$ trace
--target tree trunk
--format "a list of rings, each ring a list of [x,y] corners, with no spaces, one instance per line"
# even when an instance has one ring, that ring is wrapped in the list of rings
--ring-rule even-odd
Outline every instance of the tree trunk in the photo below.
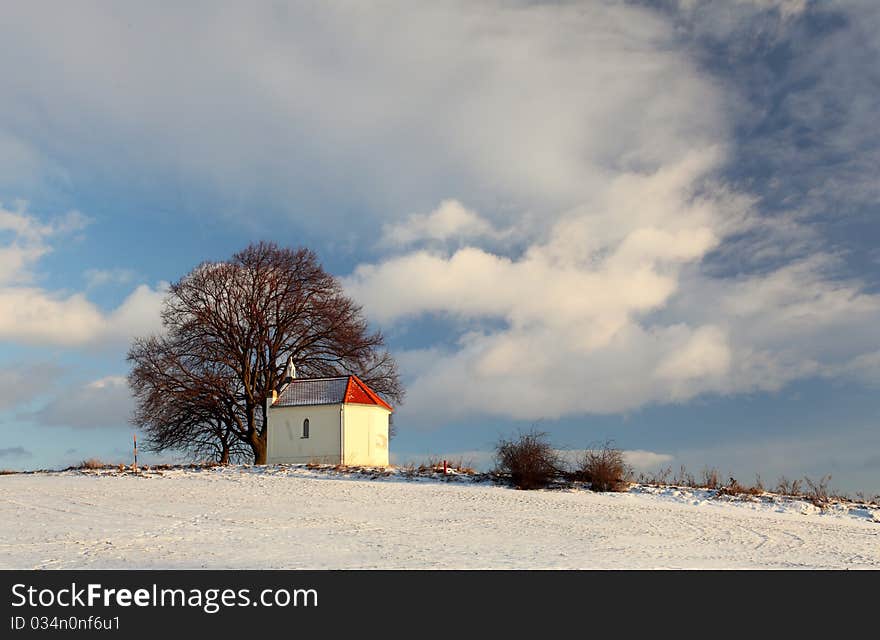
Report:
[[[222,444],[222,448],[221,455],[219,462],[222,465],[228,465],[230,458],[230,449],[228,443],[224,441]]]
[[[254,465],[266,465],[266,439],[264,434],[261,436],[255,432],[251,434],[249,443],[252,449],[254,457]]]

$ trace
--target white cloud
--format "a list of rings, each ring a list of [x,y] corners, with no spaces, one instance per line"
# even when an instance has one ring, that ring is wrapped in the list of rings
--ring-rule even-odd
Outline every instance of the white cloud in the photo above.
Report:
[[[667,454],[644,450],[622,450],[625,462],[637,471],[657,470],[661,467],[670,463],[674,458],[674,456]],[[563,461],[569,465],[577,465],[582,459],[584,454],[591,449],[561,449],[556,451]]]
[[[31,457],[32,453],[20,446],[12,447],[0,448],[0,458],[8,458],[12,459],[16,458]]]
[[[868,383],[874,386],[880,387],[880,349],[863,353],[843,363],[838,367],[827,372],[830,377],[844,377],[851,378]]]
[[[455,200],[444,200],[436,209],[427,214],[414,214],[399,223],[386,224],[383,230],[382,245],[396,247],[405,246],[425,241],[444,242],[451,239],[463,240],[497,235],[491,224],[476,213]]]
[[[832,373],[864,351],[880,318],[880,296],[865,292],[865,282],[840,276],[840,262],[798,216],[761,217],[756,198],[719,181],[731,147],[722,90],[671,46],[632,76],[630,65],[638,65],[624,39],[603,41],[602,62],[571,58],[582,77],[602,77],[607,63],[628,81],[607,84],[598,95],[568,95],[581,117],[566,140],[536,143],[547,164],[537,163],[521,185],[541,195],[543,219],[528,230],[529,244],[516,252],[494,247],[487,231],[513,234],[522,228],[522,218],[495,219],[478,208],[459,218],[462,224],[442,224],[436,213],[385,226],[387,245],[399,247],[418,240],[445,239],[477,221],[486,222],[480,230],[462,233],[457,248],[428,245],[357,267],[344,284],[379,323],[404,322],[429,313],[472,321],[452,348],[401,358],[409,383],[406,419],[414,423],[439,423],[454,415],[481,413],[531,420],[581,414],[623,412],[654,403],[681,402],[702,394],[777,390],[794,379]],[[644,45],[662,40],[662,28],[653,23],[648,30],[627,35]],[[529,135],[513,135],[531,160]],[[570,188],[571,170],[581,178],[584,189]],[[786,19],[796,18],[797,6],[781,7]],[[635,99],[640,107],[639,116],[625,116]],[[712,262],[720,257],[736,266],[720,269]],[[659,88],[674,74],[676,89]],[[645,86],[653,92],[643,100],[635,97]],[[565,166],[557,175],[542,169]]]
[[[199,10],[181,4],[171,9],[140,8],[109,13],[99,7],[59,8],[53,21],[46,21],[42,12],[23,4],[5,13],[0,35],[17,60],[0,60],[0,73],[16,90],[16,99],[0,103],[0,121],[17,124],[11,134],[40,149],[46,158],[70,157],[68,180],[100,173],[112,181],[119,171],[171,172],[192,193],[217,193],[221,212],[242,214],[236,203],[255,209],[249,193],[302,210],[321,204],[321,215],[300,217],[316,231],[358,237],[364,228],[377,229],[376,218],[393,224],[414,211],[424,211],[449,196],[483,212],[490,222],[531,211],[539,222],[548,206],[558,210],[581,202],[620,170],[658,167],[666,157],[684,155],[708,133],[725,125],[716,108],[717,95],[707,83],[694,82],[695,65],[675,47],[675,30],[660,14],[637,7],[611,4],[552,5],[440,3],[429,6],[395,2],[364,8],[321,6],[312,8],[223,5],[206,21]],[[176,209],[184,206],[177,190],[153,189],[148,196]],[[683,104],[701,104],[686,120],[674,116]],[[355,206],[369,216],[347,216]]]
[[[431,359],[403,357],[402,365],[412,379],[407,396],[415,420],[442,419],[450,413],[484,412],[524,419],[552,418],[579,413],[625,411],[648,403],[687,399],[704,392],[726,390],[732,358],[723,318],[712,317],[697,323],[686,317],[665,324],[644,319],[667,308],[681,294],[682,270],[696,264],[727,237],[752,227],[751,200],[719,187],[696,187],[717,165],[720,158],[716,144],[646,174],[622,173],[587,205],[568,211],[549,229],[545,241],[532,244],[516,259],[470,245],[449,254],[418,250],[374,264],[360,265],[345,282],[347,288],[380,322],[393,322],[427,313],[442,313],[465,318],[503,321],[503,328],[462,334],[457,348]],[[422,361],[421,370],[406,364],[411,361]]]
[[[136,287],[114,311],[106,312],[87,299],[85,294],[46,289],[33,284],[37,277],[35,270],[38,260],[52,250],[51,242],[84,229],[89,220],[79,212],[72,212],[45,223],[28,213],[23,203],[15,212],[0,208],[0,237],[0,339],[27,344],[74,346],[109,341],[124,341],[135,335],[159,331],[159,310],[167,284],[161,283],[154,288],[144,285]]]
[[[107,376],[82,385],[66,389],[41,409],[27,416],[40,424],[51,426],[64,426],[78,428],[103,428],[126,427],[133,408],[133,401],[128,388],[126,378],[122,376]]]
[[[411,382],[406,410],[420,421],[461,411],[527,418],[624,411],[652,403],[681,401],[700,394],[776,389],[796,378],[827,373],[860,356],[877,325],[879,300],[856,279],[841,279],[819,233],[810,233],[799,210],[772,221],[758,216],[758,198],[719,181],[739,143],[731,133],[743,113],[767,126],[760,113],[697,65],[688,47],[705,37],[724,44],[742,31],[730,56],[759,43],[775,43],[804,10],[802,2],[689,3],[675,16],[629,4],[391,4],[355,10],[324,5],[308,10],[224,6],[208,20],[187,6],[108,13],[91,7],[59,8],[52,22],[24,2],[6,12],[0,35],[21,56],[0,60],[0,74],[21,89],[17,100],[0,101],[0,122],[18,123],[13,146],[81,160],[69,171],[111,176],[120,162],[131,173],[170,171],[181,184],[257,210],[249,195],[320,213],[298,221],[357,247],[377,228],[397,254],[355,268],[345,284],[379,323],[403,322],[425,314],[444,314],[470,321],[453,346],[402,357]],[[877,112],[861,71],[875,61],[871,53],[850,73],[850,31],[842,30],[806,48],[800,40],[791,94],[778,97],[794,124],[779,127],[748,156],[783,171],[802,156],[797,131],[824,131],[814,105],[847,105],[833,135],[818,145],[834,155],[817,170],[784,174],[780,183],[819,201],[876,202],[876,144],[861,145]],[[0,321],[0,336],[31,341],[88,342],[148,318],[160,292],[140,288],[114,312],[99,310],[81,294],[49,292],[31,285],[8,292],[8,305],[30,304]],[[41,248],[32,255],[6,254],[11,272],[26,274]],[[852,20],[871,52],[877,43],[873,20]],[[780,20],[758,24],[774,33],[755,32],[750,17],[771,11]],[[150,189],[151,197],[180,199],[178,190]],[[735,266],[719,273],[712,260],[720,255]],[[682,21],[697,35],[683,43]],[[830,171],[845,160],[853,175]],[[46,140],[34,131],[56,132]],[[154,47],[161,24],[162,47]]]
[[[700,263],[726,236],[729,217],[719,215],[719,224],[690,215],[682,198],[682,217],[670,217],[666,228],[636,228],[625,234],[628,217],[620,211],[616,230],[603,245],[572,242],[572,232],[551,234],[548,243],[531,247],[517,260],[469,246],[450,255],[417,251],[356,269],[345,285],[380,322],[397,322],[426,313],[442,313],[477,320],[502,321],[501,327],[462,333],[456,348],[406,354],[400,361],[409,379],[407,420],[431,423],[470,413],[486,413],[530,420],[588,413],[611,413],[631,410],[647,404],[683,401],[707,392],[725,394],[759,390],[773,391],[798,378],[820,375],[844,374],[871,381],[873,360],[862,354],[880,318],[880,296],[864,292],[860,282],[834,276],[835,257],[817,252],[770,270],[747,275],[711,276]],[[591,226],[588,220],[562,222],[567,228]],[[689,218],[699,221],[693,230],[678,228]],[[749,226],[747,215],[737,228]],[[724,200],[717,212],[729,210]]]
[[[55,295],[42,289],[22,287],[0,289],[0,339],[31,344],[51,343],[70,346],[90,341],[98,334],[103,324],[103,314],[81,294],[68,295]]]
[[[726,333],[718,327],[709,325],[691,331],[685,327],[681,328],[689,334],[685,342],[662,360],[656,370],[656,376],[662,380],[681,384],[672,388],[673,395],[678,398],[690,398],[689,388],[693,387],[694,382],[707,378],[721,378],[729,371],[731,359],[731,353]]]
[[[33,276],[30,269],[37,260],[52,250],[49,242],[51,238],[81,230],[89,224],[90,220],[79,212],[72,211],[46,222],[42,222],[27,212],[27,203],[19,202],[14,210],[5,209],[0,202],[0,243],[5,236],[10,238],[8,243],[0,244],[0,285],[32,280]]]
[[[430,423],[456,414],[485,413],[530,420],[581,414],[629,411],[647,404],[684,401],[702,394],[778,389],[794,379],[832,372],[864,350],[880,318],[880,296],[864,292],[863,282],[839,277],[839,258],[825,251],[796,220],[766,221],[757,214],[753,197],[738,193],[712,179],[724,159],[725,137],[717,130],[717,138],[701,149],[702,133],[693,139],[693,150],[682,157],[673,152],[656,171],[622,171],[582,203],[552,217],[549,225],[520,255],[512,257],[484,248],[478,236],[454,252],[420,249],[357,267],[344,285],[378,322],[391,323],[426,314],[448,314],[464,320],[501,322],[500,327],[461,333],[458,346],[414,368],[402,362],[410,380],[406,410],[409,421]],[[727,275],[705,264],[714,252],[739,261],[747,269]],[[669,116],[687,120],[695,105],[681,104]]]
[[[654,470],[670,463],[675,457],[671,455],[643,450],[625,450],[624,455],[626,462],[636,470]]]
[[[99,337],[106,337],[112,340],[119,340],[126,341],[135,336],[143,336],[161,331],[161,324],[159,313],[166,294],[168,283],[160,282],[155,288],[145,285],[140,285],[133,290],[117,308],[104,317],[104,321],[98,332]]]
[[[84,273],[88,289],[100,287],[111,284],[127,284],[134,280],[135,274],[134,270],[126,269],[117,268],[113,269],[87,269]]]
[[[58,378],[61,372],[59,367],[51,363],[12,363],[0,368],[0,411],[26,403],[44,393]]]
[[[164,295],[164,283],[154,289],[144,284],[139,286],[112,312],[105,312],[89,301],[81,293],[69,294],[50,292],[43,289],[23,287],[0,288],[0,340],[7,340],[26,344],[73,346],[82,345],[94,345],[105,341],[122,342],[134,336],[158,332],[161,328],[159,312]]]

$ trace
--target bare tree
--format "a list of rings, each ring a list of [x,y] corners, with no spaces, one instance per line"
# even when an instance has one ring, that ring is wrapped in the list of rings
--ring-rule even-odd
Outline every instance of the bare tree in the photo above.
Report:
[[[299,374],[306,377],[356,374],[382,395],[394,402],[401,402],[403,394],[394,360],[385,349],[382,333],[370,331],[360,307],[345,295],[337,279],[325,271],[311,250],[281,248],[270,242],[251,245],[225,262],[205,262],[171,286],[161,314],[166,335],[135,339],[127,357],[133,366],[128,379],[138,406],[133,421],[148,432],[150,446],[156,450],[175,449],[201,451],[214,446],[221,458],[234,455],[242,445],[248,447],[256,464],[266,463],[266,398],[281,382],[286,361],[292,356]]]
[[[249,457],[252,450],[234,434],[233,404],[230,400],[235,388],[233,378],[223,374],[222,368],[187,354],[172,339],[152,337],[135,341],[129,354],[133,367],[128,380],[138,402],[133,421],[146,431],[148,448],[155,451],[182,450],[197,459],[211,458],[223,464]]]

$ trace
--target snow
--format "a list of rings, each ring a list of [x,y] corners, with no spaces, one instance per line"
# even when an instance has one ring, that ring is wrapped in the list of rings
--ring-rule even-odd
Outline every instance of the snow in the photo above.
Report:
[[[0,568],[296,568],[300,569],[395,568],[880,568],[880,506],[839,503],[824,511],[804,501],[774,497],[753,501],[716,499],[706,490],[637,486],[625,494],[599,494],[584,490],[519,491],[485,482],[441,478],[410,480],[398,475],[377,478],[290,466],[286,467],[234,467],[205,470],[174,470],[135,475],[106,472],[56,472],[0,476]]]

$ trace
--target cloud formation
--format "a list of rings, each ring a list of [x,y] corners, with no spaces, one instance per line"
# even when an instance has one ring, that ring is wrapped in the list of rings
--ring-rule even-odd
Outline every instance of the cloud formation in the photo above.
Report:
[[[44,223],[26,212],[26,203],[18,202],[14,210],[9,210],[0,205],[0,238],[9,238],[5,243],[0,244],[0,286],[30,281],[34,277],[30,269],[38,259],[51,251],[50,240],[85,228],[90,222],[88,218],[77,211],[73,211]]]
[[[400,247],[424,243],[431,244],[444,243],[451,240],[461,241],[484,237],[492,237],[498,235],[490,223],[457,201],[451,199],[441,202],[439,206],[428,214],[414,214],[399,222],[385,225],[381,241],[383,246]]]
[[[16,363],[4,365],[0,370],[0,411],[24,404],[44,393],[61,376],[62,368],[50,363],[32,363]]]
[[[120,343],[134,336],[158,331],[160,326],[158,314],[164,294],[164,283],[155,288],[140,284],[112,311],[107,312],[88,300],[84,293],[47,289],[36,284],[39,275],[35,271],[38,260],[52,250],[51,242],[85,228],[89,220],[77,211],[47,222],[42,222],[21,204],[15,211],[0,208],[0,317],[0,339],[30,345],[59,345],[64,346],[93,345],[100,342]]]
[[[738,106],[707,72],[688,65],[683,49],[672,46],[633,73],[625,41],[605,40],[602,59],[575,58],[580,77],[601,77],[609,62],[622,77],[635,77],[652,92],[650,99],[638,100],[640,115],[621,120],[639,89],[625,82],[603,86],[600,111],[586,95],[565,107],[582,115],[547,167],[563,166],[581,176],[588,191],[563,190],[536,165],[524,184],[544,196],[543,223],[533,226],[529,241],[520,252],[494,248],[481,233],[463,234],[463,246],[406,248],[400,240],[443,236],[427,231],[431,216],[413,216],[400,226],[386,226],[387,245],[398,248],[397,255],[360,265],[346,280],[347,288],[379,323],[400,323],[429,314],[464,320],[457,344],[446,350],[431,350],[430,358],[403,356],[402,363],[410,363],[409,420],[437,424],[465,413],[485,413],[526,420],[583,414],[624,412],[655,403],[683,402],[700,395],[777,390],[795,379],[841,372],[871,380],[876,360],[864,354],[880,316],[880,299],[862,279],[846,275],[843,258],[817,236],[801,212],[769,211],[748,186],[730,178],[728,168],[739,152],[727,120]],[[744,27],[756,15],[774,11],[783,30],[805,10],[798,3],[748,3],[732,12],[728,33]],[[699,29],[724,8],[712,3],[689,3],[678,18]],[[467,223],[489,229],[489,217],[469,209]],[[639,33],[642,45],[657,45],[661,31]],[[519,231],[515,216],[506,228],[495,223],[502,233]],[[673,73],[677,86],[668,90],[658,88]]]
[[[0,448],[0,459],[5,458],[15,459],[18,458],[28,457],[33,456],[31,452],[20,446],[12,447]]]
[[[0,34],[19,61],[0,60],[0,72],[17,91],[0,105],[0,131],[35,152],[34,171],[46,178],[62,160],[67,181],[89,185],[91,176],[102,175],[104,191],[122,182],[131,194],[173,211],[216,193],[215,211],[236,216],[284,203],[301,212],[320,207],[320,215],[299,215],[298,223],[320,233],[356,238],[380,222],[396,223],[414,211],[426,212],[448,197],[468,204],[494,220],[532,213],[539,224],[548,206],[558,210],[580,202],[619,170],[657,167],[662,158],[687,154],[689,142],[725,125],[712,105],[717,96],[706,83],[693,82],[694,64],[675,49],[675,32],[661,14],[621,4],[531,5],[445,3],[428,6],[402,2],[362,8],[324,5],[307,9],[218,3],[209,20],[195,7],[121,9],[111,14],[98,6],[58,7],[51,22],[37,6],[17,5],[6,12]],[[703,104],[687,121],[673,117],[681,103]],[[604,120],[605,130],[591,125]]]
[[[0,35],[19,58],[0,59],[0,72],[17,91],[0,105],[0,152],[21,159],[19,170],[45,177],[62,165],[72,184],[103,176],[102,190],[122,185],[128,194],[175,211],[210,194],[222,204],[210,209],[264,226],[264,208],[356,252],[383,250],[356,267],[344,282],[377,323],[394,325],[425,316],[444,318],[458,335],[452,344],[401,354],[410,381],[407,410],[411,419],[437,423],[458,414],[483,412],[520,419],[628,411],[653,403],[685,402],[699,395],[771,390],[808,376],[876,377],[873,338],[880,307],[871,283],[847,270],[848,257],[822,233],[841,202],[855,211],[876,201],[878,15],[868,2],[841,5],[765,0],[733,2],[667,2],[659,9],[631,4],[391,4],[365,9],[217,6],[209,21],[193,7],[119,9],[111,14],[94,7],[56,7],[53,22],[24,2],[6,11]],[[0,291],[0,337],[19,342],[81,344],[145,328],[162,293],[142,285],[114,311],[101,310],[80,293],[48,291],[23,278],[48,242],[21,242],[2,256],[18,280]]]
[[[128,284],[135,278],[135,274],[133,270],[129,269],[115,268],[117,269],[87,269],[84,274],[87,286],[90,289],[112,284]]]
[[[126,427],[133,408],[133,402],[124,376],[108,376],[80,385],[71,387],[56,396],[45,406],[27,417],[39,424],[49,426],[63,426],[84,429]]]
[[[685,401],[701,394],[777,390],[792,380],[815,375],[861,375],[865,381],[877,378],[877,358],[864,352],[880,316],[880,296],[866,292],[862,282],[835,274],[836,257],[822,251],[799,257],[766,272],[714,276],[702,261],[730,237],[757,224],[746,200],[724,196],[689,205],[686,193],[673,191],[678,203],[666,218],[655,215],[666,206],[655,190],[641,207],[623,208],[563,220],[549,242],[530,246],[520,258],[510,258],[471,245],[449,254],[418,250],[374,264],[360,265],[345,284],[379,322],[394,323],[425,314],[443,314],[469,320],[502,321],[502,325],[462,333],[455,349],[412,360],[409,401],[429,422],[468,412],[484,412],[521,419],[556,418],[569,415],[628,411],[647,404]],[[613,224],[614,234],[592,232]]]

